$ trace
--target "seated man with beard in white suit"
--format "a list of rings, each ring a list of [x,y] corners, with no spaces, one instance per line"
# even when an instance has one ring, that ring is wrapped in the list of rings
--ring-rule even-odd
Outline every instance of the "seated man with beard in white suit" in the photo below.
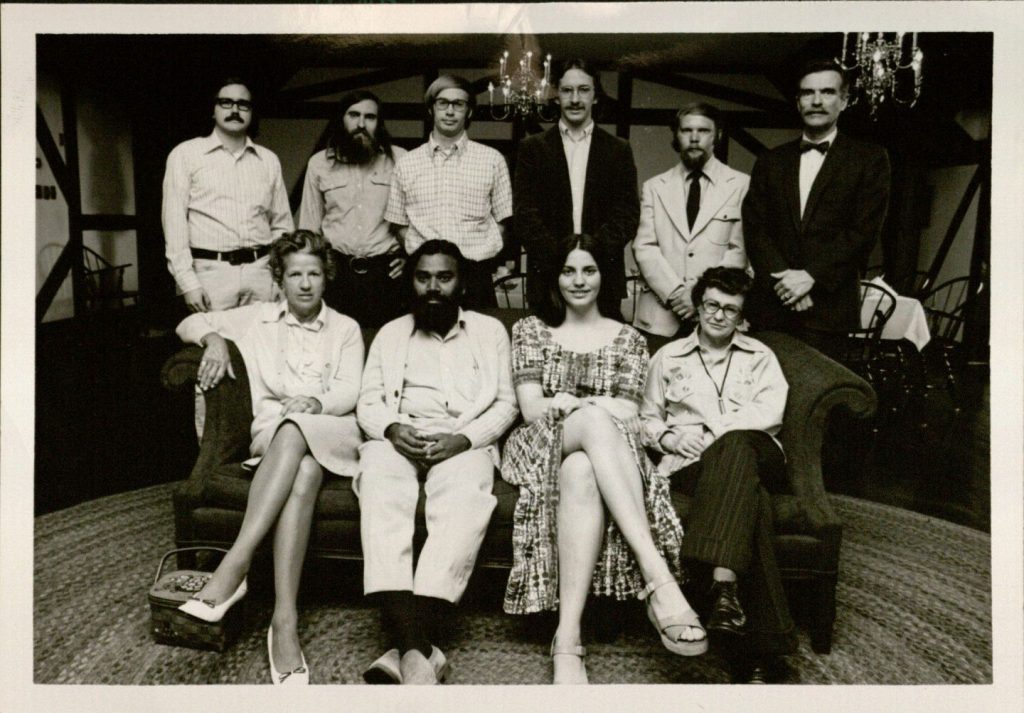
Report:
[[[749,176],[727,166],[713,155],[713,149],[722,136],[721,114],[717,108],[700,101],[680,108],[670,128],[673,135],[671,144],[682,160],[669,170],[646,181],[643,186],[639,228],[632,247],[635,259],[648,288],[639,297],[633,324],[641,331],[667,337],[689,335],[698,319],[690,297],[692,287],[707,268],[719,266],[747,268],[741,221],[741,206],[749,185]]]

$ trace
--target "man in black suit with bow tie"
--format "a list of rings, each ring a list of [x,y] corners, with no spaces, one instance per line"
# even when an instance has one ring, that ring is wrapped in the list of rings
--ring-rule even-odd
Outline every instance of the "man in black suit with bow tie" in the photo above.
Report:
[[[836,354],[837,335],[859,326],[859,270],[878,240],[888,207],[890,179],[889,161],[884,149],[838,132],[835,124],[848,102],[846,77],[833,61],[821,60],[806,64],[799,78],[796,102],[804,124],[803,137],[766,152],[757,159],[742,212],[747,253],[755,274],[755,283],[745,310],[754,328],[780,330],[794,334],[828,354]]]

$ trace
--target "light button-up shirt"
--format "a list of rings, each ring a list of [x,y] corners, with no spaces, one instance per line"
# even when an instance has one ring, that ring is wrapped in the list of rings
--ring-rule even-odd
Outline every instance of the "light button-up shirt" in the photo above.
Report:
[[[666,433],[686,433],[707,434],[706,446],[727,432],[735,430],[761,430],[774,437],[781,429],[789,387],[774,353],[762,342],[735,331],[729,348],[716,359],[699,342],[698,329],[689,336],[669,343],[656,353],[650,363],[643,404],[640,413],[643,425],[642,437],[645,445],[661,453],[666,453],[660,441]],[[660,462],[659,471],[668,474],[698,460],[668,453]],[[721,406],[719,392],[717,387],[721,387]]]
[[[566,159],[568,165],[572,200],[572,210],[574,230],[576,234],[582,233],[582,218],[586,179],[591,141],[595,124],[592,120],[583,130],[581,135],[573,136],[564,120],[559,120],[559,127]]]

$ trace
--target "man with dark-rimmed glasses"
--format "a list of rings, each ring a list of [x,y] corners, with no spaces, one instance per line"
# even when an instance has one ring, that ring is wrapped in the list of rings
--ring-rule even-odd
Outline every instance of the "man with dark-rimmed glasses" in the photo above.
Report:
[[[496,257],[503,248],[505,228],[501,223],[512,215],[512,187],[505,158],[497,150],[469,139],[467,132],[477,102],[472,85],[462,77],[441,74],[428,88],[424,98],[427,111],[434,124],[427,142],[409,152],[397,162],[385,217],[396,226],[405,251],[410,255],[427,240],[440,239],[456,244],[467,260],[463,277],[466,307],[475,308],[497,306],[492,280]]]
[[[169,153],[163,187],[162,217],[168,267],[191,313],[227,309],[252,302],[272,300],[275,288],[268,265],[269,243],[294,227],[278,157],[271,151],[254,143],[248,135],[253,122],[254,106],[250,88],[242,79],[228,78],[220,83],[213,99],[213,131],[207,136],[190,139],[178,145]]]

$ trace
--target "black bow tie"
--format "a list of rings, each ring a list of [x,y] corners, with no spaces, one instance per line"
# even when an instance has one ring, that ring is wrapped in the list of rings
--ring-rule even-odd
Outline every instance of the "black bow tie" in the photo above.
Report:
[[[826,141],[818,143],[802,140],[800,143],[801,154],[811,150],[816,150],[825,155],[830,146],[830,142]]]

